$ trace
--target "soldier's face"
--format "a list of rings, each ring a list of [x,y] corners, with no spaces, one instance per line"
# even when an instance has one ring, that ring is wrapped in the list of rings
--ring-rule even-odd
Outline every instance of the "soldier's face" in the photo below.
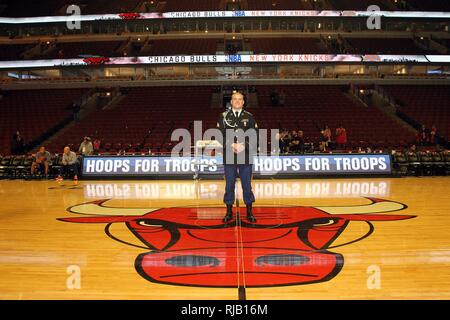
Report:
[[[237,93],[235,94],[233,94],[231,100],[231,104],[233,108],[233,109],[241,110],[244,104],[244,98],[241,94]]]

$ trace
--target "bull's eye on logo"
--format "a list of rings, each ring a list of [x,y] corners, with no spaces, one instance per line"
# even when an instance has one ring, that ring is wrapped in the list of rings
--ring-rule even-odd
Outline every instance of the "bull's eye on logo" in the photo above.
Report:
[[[136,258],[135,267],[138,273],[147,280],[163,284],[211,287],[236,287],[239,279],[245,278],[246,287],[260,287],[294,285],[323,282],[332,279],[343,268],[344,260],[343,255],[329,250],[364,239],[374,231],[371,221],[390,221],[410,219],[416,217],[411,215],[397,215],[385,213],[404,210],[406,205],[396,202],[372,198],[367,198],[371,202],[366,205],[351,206],[285,207],[254,207],[254,212],[259,222],[255,224],[248,224],[245,219],[226,224],[222,224],[223,207],[123,208],[106,206],[104,200],[77,205],[67,209],[71,213],[86,214],[90,216],[57,219],[66,222],[89,223],[106,223],[105,233],[113,239],[146,250]],[[333,245],[351,221],[359,221],[369,224],[367,234],[342,244]],[[110,225],[124,223],[141,244],[133,244],[114,237],[111,232]]]

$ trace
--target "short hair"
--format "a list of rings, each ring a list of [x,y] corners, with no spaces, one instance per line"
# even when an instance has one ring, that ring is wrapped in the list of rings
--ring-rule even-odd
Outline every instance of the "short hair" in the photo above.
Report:
[[[245,94],[241,91],[234,91],[231,96],[231,98],[236,94],[240,94],[243,98],[245,101]]]

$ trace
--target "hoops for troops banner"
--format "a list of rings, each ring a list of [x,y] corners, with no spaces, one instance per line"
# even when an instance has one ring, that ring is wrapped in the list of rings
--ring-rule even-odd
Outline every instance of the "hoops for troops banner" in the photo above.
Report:
[[[169,176],[190,178],[194,175],[223,175],[223,166],[221,156],[211,157],[181,157],[133,156],[89,156],[83,158],[83,164],[82,173],[84,177],[89,178],[100,177],[104,178],[111,177],[148,177]],[[258,156],[254,158],[253,171],[258,176],[285,176],[324,175],[377,175],[382,174],[386,175],[391,173],[391,157],[387,154],[325,154],[315,155],[304,155],[268,156]]]

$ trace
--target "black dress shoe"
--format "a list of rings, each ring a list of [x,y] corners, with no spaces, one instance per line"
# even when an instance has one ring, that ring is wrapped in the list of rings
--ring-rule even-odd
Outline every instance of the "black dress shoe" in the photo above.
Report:
[[[252,205],[247,205],[247,220],[252,223],[256,223],[257,220],[256,219],[254,215],[253,214],[252,209]]]
[[[226,223],[232,220],[233,219],[232,206],[233,205],[227,205],[227,212],[224,218],[223,217],[223,222]]]

